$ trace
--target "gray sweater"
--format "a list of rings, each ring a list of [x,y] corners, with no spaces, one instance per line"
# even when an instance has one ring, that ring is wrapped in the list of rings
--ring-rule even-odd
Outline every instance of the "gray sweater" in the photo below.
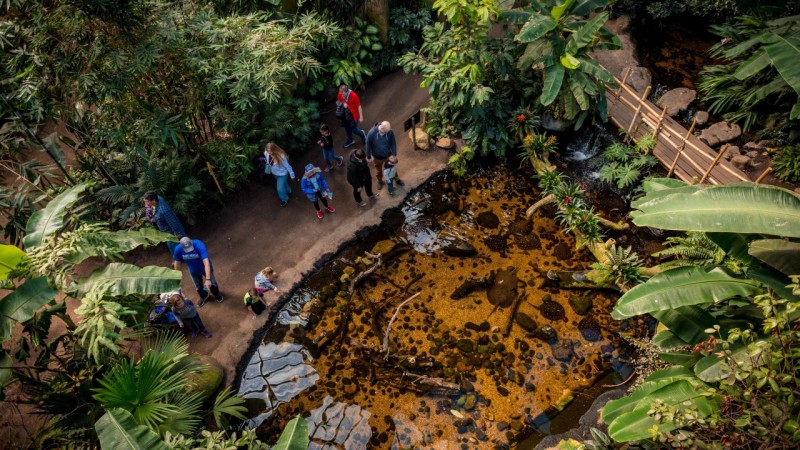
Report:
[[[198,313],[196,308],[191,300],[185,299],[183,306],[179,308],[174,306],[172,308],[173,313],[178,321],[182,324],[184,319],[190,319],[195,317]]]

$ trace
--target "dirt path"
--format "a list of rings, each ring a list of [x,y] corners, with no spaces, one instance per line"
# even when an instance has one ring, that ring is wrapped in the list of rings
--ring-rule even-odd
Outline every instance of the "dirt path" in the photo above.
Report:
[[[213,357],[226,369],[226,384],[232,383],[236,365],[246,351],[255,331],[267,321],[266,313],[256,318],[243,306],[242,295],[252,286],[255,273],[268,264],[281,274],[276,284],[283,295],[308,272],[322,255],[336,250],[341,243],[353,237],[355,232],[363,227],[379,223],[381,214],[387,208],[398,205],[409,191],[420,184],[433,172],[445,167],[449,153],[440,150],[414,151],[410,140],[403,131],[403,121],[428,102],[427,91],[419,88],[420,78],[396,72],[370,83],[365,92],[359,92],[366,120],[361,129],[367,129],[378,120],[389,120],[397,137],[399,162],[398,172],[406,183],[394,198],[388,196],[385,188],[380,191],[380,198],[363,208],[357,206],[345,176],[346,165],[324,175],[335,195],[331,203],[336,209],[335,214],[327,214],[323,220],[316,219],[314,207],[300,190],[299,181],[290,182],[293,192],[287,207],[279,207],[274,180],[270,178],[266,187],[253,182],[230,197],[225,207],[209,214],[204,222],[188,231],[191,237],[205,241],[215,268],[215,275],[226,300],[222,303],[210,301],[200,310],[204,323],[213,334],[212,339],[196,338],[190,341],[190,350]],[[290,162],[297,176],[301,178],[304,165],[309,162],[322,166],[321,150],[316,145],[302,155],[295,155]],[[141,265],[168,265],[172,260],[162,245],[129,262]],[[344,131],[337,125],[332,112],[322,119],[333,128],[337,155],[347,156],[350,152],[340,147],[345,140]],[[197,293],[184,267],[183,288],[196,302]],[[266,298],[275,300],[275,294],[269,293]]]

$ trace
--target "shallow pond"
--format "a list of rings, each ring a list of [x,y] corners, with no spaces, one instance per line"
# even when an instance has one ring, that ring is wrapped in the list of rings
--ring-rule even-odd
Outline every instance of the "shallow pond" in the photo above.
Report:
[[[281,311],[259,347],[242,366],[239,392],[247,399],[254,415],[250,423],[266,441],[275,438],[288,420],[300,413],[310,424],[311,448],[469,448],[506,447],[537,431],[546,432],[549,418],[599,377],[620,368],[618,325],[608,315],[617,296],[616,292],[563,290],[547,276],[548,272],[587,269],[593,260],[586,251],[576,251],[573,237],[562,233],[547,207],[528,222],[524,210],[540,198],[531,175],[498,166],[459,179],[445,173],[435,176],[397,209],[386,211],[381,225],[365,232],[307,279]]]

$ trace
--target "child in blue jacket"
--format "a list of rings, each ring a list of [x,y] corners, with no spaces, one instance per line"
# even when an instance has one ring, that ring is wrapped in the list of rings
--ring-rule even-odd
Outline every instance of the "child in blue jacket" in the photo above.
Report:
[[[317,217],[321,220],[324,216],[319,205],[320,199],[329,213],[335,212],[335,208],[328,204],[327,198],[332,198],[332,194],[324,177],[321,170],[312,164],[305,165],[305,172],[301,182],[301,188],[308,198],[314,205],[317,211]]]

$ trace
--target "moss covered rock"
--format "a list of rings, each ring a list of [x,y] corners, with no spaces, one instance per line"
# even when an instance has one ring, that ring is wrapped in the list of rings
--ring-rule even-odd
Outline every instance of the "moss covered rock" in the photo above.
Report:
[[[379,254],[384,255],[388,253],[393,250],[396,245],[395,241],[389,240],[381,240],[375,244],[371,252],[373,254]]]

